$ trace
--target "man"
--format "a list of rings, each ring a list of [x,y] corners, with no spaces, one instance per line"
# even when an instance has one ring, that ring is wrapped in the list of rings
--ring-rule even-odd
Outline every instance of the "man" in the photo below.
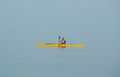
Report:
[[[61,42],[61,44],[66,44],[66,39],[65,41],[64,37],[62,37]]]

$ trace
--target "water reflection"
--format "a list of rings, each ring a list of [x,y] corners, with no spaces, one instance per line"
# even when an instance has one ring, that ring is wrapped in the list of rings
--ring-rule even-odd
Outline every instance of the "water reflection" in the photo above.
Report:
[[[59,48],[57,58],[57,66],[58,70],[63,71],[65,70],[66,66],[66,62],[64,61],[66,61],[65,57],[66,58],[65,54],[65,50],[67,49],[63,48]]]

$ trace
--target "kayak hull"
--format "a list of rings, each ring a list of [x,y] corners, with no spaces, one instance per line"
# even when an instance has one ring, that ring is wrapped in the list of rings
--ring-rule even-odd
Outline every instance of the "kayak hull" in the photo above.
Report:
[[[53,43],[37,43],[36,45],[39,47],[84,47],[84,44],[80,43],[76,44],[65,44]]]

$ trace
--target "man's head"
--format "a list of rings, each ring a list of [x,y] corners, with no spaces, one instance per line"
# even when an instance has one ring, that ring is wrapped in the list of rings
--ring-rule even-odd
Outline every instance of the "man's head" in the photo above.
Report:
[[[64,37],[62,37],[62,40],[64,40]]]

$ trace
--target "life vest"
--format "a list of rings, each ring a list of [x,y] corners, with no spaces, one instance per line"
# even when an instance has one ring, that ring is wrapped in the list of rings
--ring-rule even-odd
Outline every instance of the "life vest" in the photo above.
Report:
[[[66,41],[65,40],[61,40],[61,44],[66,44]]]

